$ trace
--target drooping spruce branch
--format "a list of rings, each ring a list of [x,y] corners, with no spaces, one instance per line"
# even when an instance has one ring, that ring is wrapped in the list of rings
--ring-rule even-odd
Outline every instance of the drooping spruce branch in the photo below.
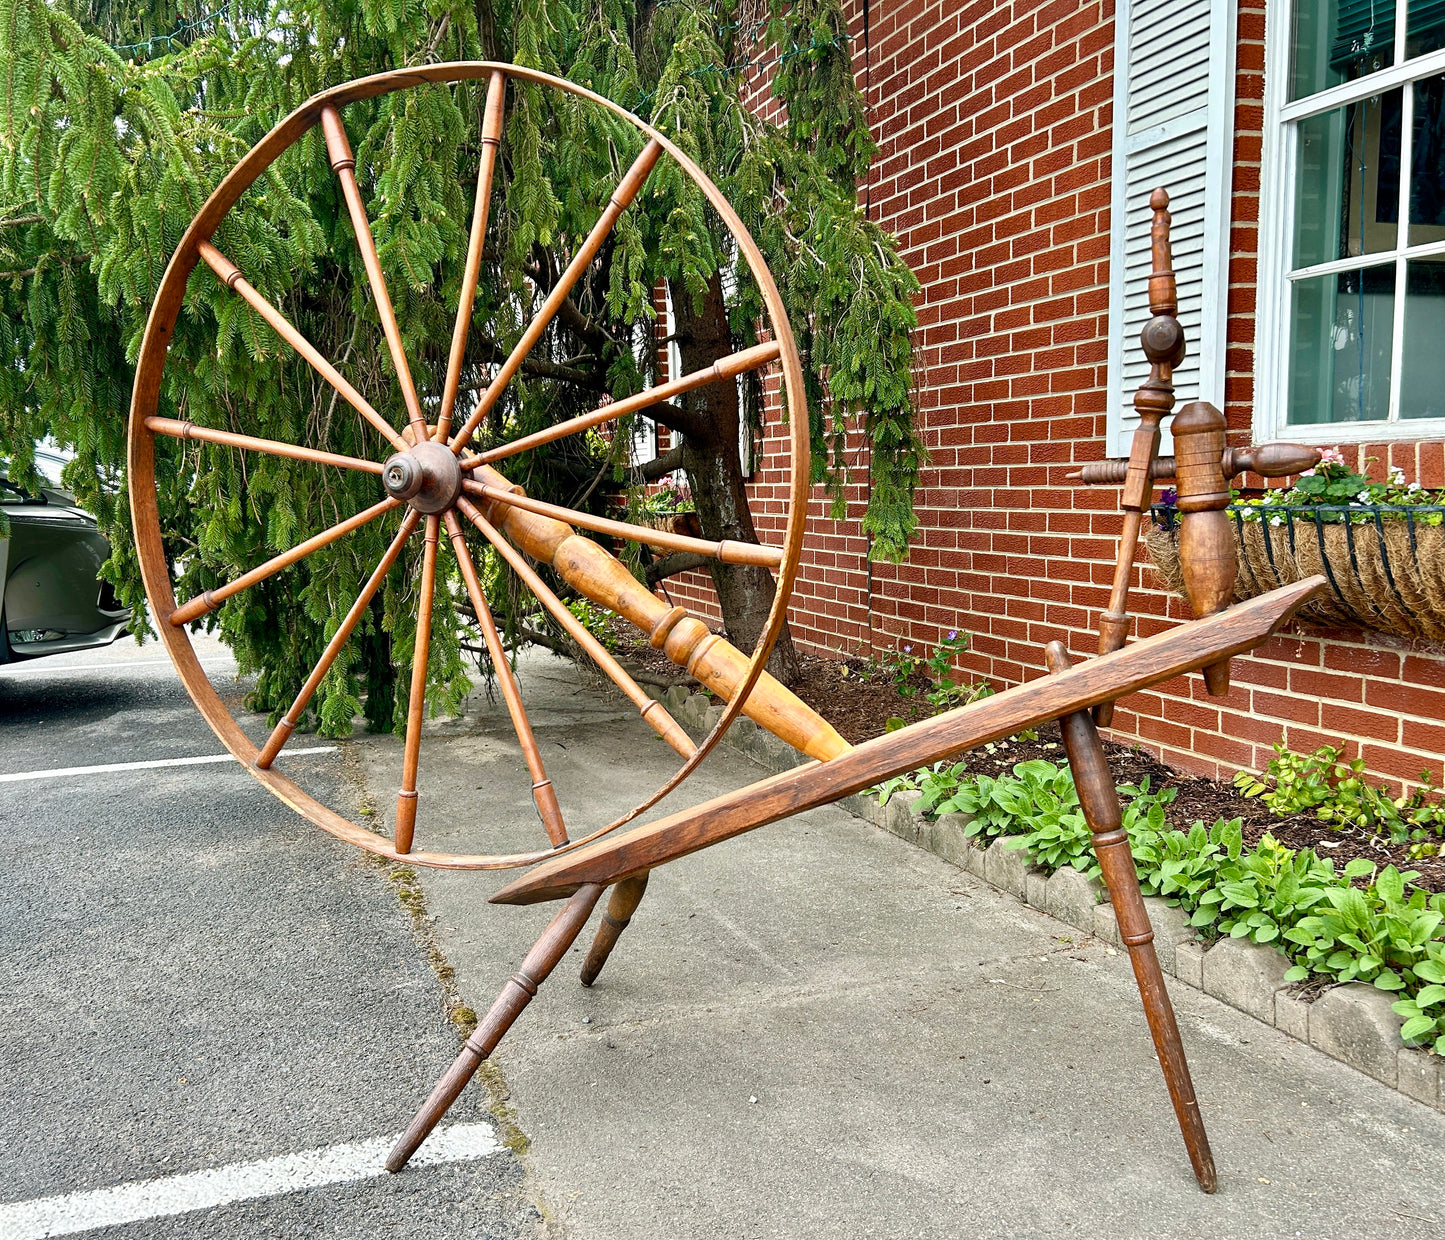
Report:
[[[865,521],[879,555],[905,553],[920,452],[909,392],[912,279],[889,237],[862,217],[855,190],[872,153],[837,2],[566,0],[503,8],[449,0],[192,4],[153,0],[123,7],[68,0],[0,0],[0,441],[19,475],[29,468],[29,444],[48,434],[77,453],[67,479],[113,541],[106,576],[133,608],[143,605],[120,474],[133,363],[155,290],[181,232],[226,171],[281,117],[323,86],[428,59],[508,58],[570,77],[645,115],[698,160],[738,208],[778,280],[807,364],[816,473],[840,496],[852,464],[842,448],[855,427],[873,444]],[[665,284],[697,298],[722,274],[731,347],[753,343],[762,303],[699,193],[664,160],[479,436],[483,443],[527,433],[656,380],[657,292]],[[344,111],[385,270],[423,403],[436,402],[462,267],[479,147],[482,87],[409,89]],[[513,84],[464,387],[484,385],[640,147],[639,135],[615,119],[528,85]],[[281,157],[227,217],[216,244],[396,426],[405,420],[338,186],[314,132]],[[160,412],[208,425],[364,457],[382,453],[381,440],[236,297],[198,270],[176,329]],[[375,501],[374,483],[290,461],[169,440],[159,446],[160,504],[183,597],[205,590]],[[270,712],[288,703],[391,534],[380,520],[226,604],[213,619],[258,679],[253,703]],[[340,734],[360,708],[375,727],[392,727],[405,707],[392,686],[410,658],[411,572],[395,573],[315,698],[313,723]],[[626,423],[612,445],[571,440],[508,462],[515,478],[537,496],[567,502],[610,461],[610,484],[627,484]],[[431,672],[438,708],[449,709],[466,690],[459,616],[443,588]],[[647,411],[658,423],[695,434],[697,410],[685,401]],[[770,90],[786,105],[781,125],[753,114]],[[491,583],[505,596],[505,570],[486,562]]]

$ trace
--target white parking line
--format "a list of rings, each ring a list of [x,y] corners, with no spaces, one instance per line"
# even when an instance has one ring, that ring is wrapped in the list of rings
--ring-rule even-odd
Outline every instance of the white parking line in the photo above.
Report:
[[[209,764],[236,761],[232,754],[223,754],[140,761],[136,762],[49,769],[0,774],[0,783],[16,782],[148,769]],[[336,746],[320,746],[286,751],[286,757],[293,757],[336,752]]]
[[[25,675],[43,673],[54,674],[133,667],[154,666],[173,667],[170,658],[158,659],[117,660],[113,661],[73,665],[59,664],[48,660],[38,667],[33,664],[39,661],[25,660],[16,664],[0,667],[0,678],[20,677]],[[216,656],[199,660],[202,666],[234,662],[232,656]]]
[[[211,1208],[234,1202],[276,1196],[328,1185],[357,1181],[385,1174],[384,1158],[398,1137],[377,1139],[86,1192],[0,1205],[0,1240],[35,1240]],[[434,1133],[411,1160],[411,1167],[477,1160],[502,1150],[489,1123],[460,1123]]]

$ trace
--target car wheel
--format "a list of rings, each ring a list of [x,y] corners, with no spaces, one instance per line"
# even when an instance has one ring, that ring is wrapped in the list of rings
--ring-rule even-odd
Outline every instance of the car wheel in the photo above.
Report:
[[[11,653],[3,608],[0,611],[0,664],[11,662]]]

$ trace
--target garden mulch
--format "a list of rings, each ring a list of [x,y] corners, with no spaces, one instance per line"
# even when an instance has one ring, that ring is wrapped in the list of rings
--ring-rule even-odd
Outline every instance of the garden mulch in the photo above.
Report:
[[[1148,778],[1152,792],[1171,787],[1177,795],[1165,812],[1171,827],[1187,830],[1197,821],[1211,826],[1217,819],[1241,818],[1245,844],[1253,848],[1266,833],[1290,849],[1311,848],[1341,869],[1350,860],[1360,856],[1380,867],[1393,863],[1401,871],[1416,871],[1415,884],[1431,892],[1445,891],[1445,857],[1410,858],[1408,844],[1393,844],[1356,827],[1339,828],[1306,813],[1277,818],[1261,800],[1246,797],[1231,786],[1212,779],[1177,772],[1141,749],[1105,740],[1105,750],[1117,783],[1138,785]],[[859,658],[838,660],[800,654],[800,675],[792,687],[797,696],[830,722],[846,740],[855,744],[885,733],[890,718],[912,723],[930,717],[935,709],[922,694],[930,684],[923,672],[915,675],[913,696],[901,696],[892,676]],[[1016,738],[971,751],[958,759],[969,774],[996,776],[1029,759],[1044,759],[1061,765],[1065,759],[1056,724],[1038,729],[1037,739]],[[648,681],[695,685],[675,664],[643,642],[621,641],[618,653],[628,665],[642,672]]]

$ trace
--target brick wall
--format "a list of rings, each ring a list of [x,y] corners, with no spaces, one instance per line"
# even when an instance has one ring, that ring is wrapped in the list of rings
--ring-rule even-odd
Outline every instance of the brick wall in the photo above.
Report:
[[[1079,658],[1093,653],[1098,614],[1107,601],[1119,521],[1116,489],[1076,487],[1064,475],[1103,452],[1105,426],[1113,28],[1113,3],[1025,0],[1010,4],[872,0],[868,101],[879,153],[865,191],[871,217],[897,234],[922,287],[916,348],[919,411],[931,456],[916,499],[920,527],[907,563],[868,565],[858,520],[865,497],[861,485],[850,488],[848,518],[831,521],[821,500],[810,505],[807,547],[790,617],[802,645],[826,653],[933,643],[955,626],[974,635],[961,669],[1003,687],[1042,674],[1042,646],[1061,637]],[[1197,675],[1127,699],[1114,715],[1118,739],[1136,739],[1178,767],[1226,778],[1241,766],[1260,767],[1281,737],[1295,750],[1340,743],[1382,777],[1409,782],[1425,769],[1439,782],[1445,750],[1445,654],[1394,647],[1384,638],[1351,632],[1281,636],[1235,667],[1235,686],[1225,699],[1209,699]],[[1250,441],[1263,72],[1263,4],[1242,0],[1239,22],[1234,199],[1226,396],[1232,443]],[[1166,592],[1141,550],[1131,605],[1142,637],[1189,617],[1186,606]],[[1445,485],[1441,443],[1348,448],[1378,472],[1395,463],[1428,486]],[[764,510],[763,533],[781,528],[776,495],[783,465],[774,436],[754,490]],[[705,583],[668,583],[676,599],[715,615]],[[851,9],[859,82],[865,81],[861,4]]]

